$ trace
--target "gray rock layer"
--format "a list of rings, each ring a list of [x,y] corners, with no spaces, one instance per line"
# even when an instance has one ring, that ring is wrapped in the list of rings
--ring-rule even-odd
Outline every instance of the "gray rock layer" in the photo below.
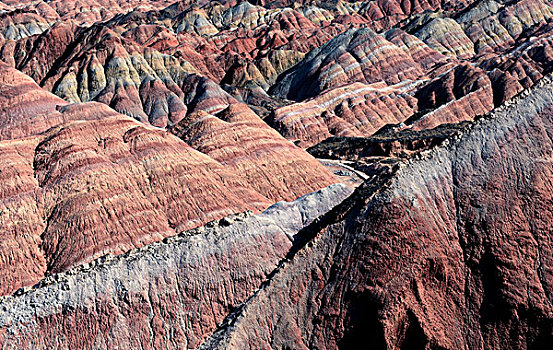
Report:
[[[0,349],[176,349],[195,348],[234,308],[247,299],[292,247],[297,232],[347,197],[353,191],[340,183],[307,195],[289,203],[279,202],[261,214],[254,216],[241,214],[230,216],[201,228],[141,248],[116,257],[107,256],[68,272],[48,277],[33,288],[19,290],[15,295],[0,298]]]

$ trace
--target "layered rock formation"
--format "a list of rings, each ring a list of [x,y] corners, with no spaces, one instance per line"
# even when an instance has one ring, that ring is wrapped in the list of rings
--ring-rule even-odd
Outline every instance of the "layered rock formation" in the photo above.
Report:
[[[467,348],[543,348],[551,336],[548,279],[548,229],[552,188],[549,163],[553,150],[551,136],[553,96],[549,77],[526,96],[468,128],[446,144],[363,185],[355,194],[318,220],[312,221],[348,193],[337,185],[289,204],[281,204],[256,217],[230,216],[209,228],[188,232],[179,237],[113,258],[107,257],[68,273],[48,278],[33,290],[23,290],[1,300],[2,344],[21,348],[22,341],[32,348],[127,346],[134,343],[156,347],[197,347],[228,312],[228,318],[199,348],[355,348],[370,336],[377,348],[423,347],[448,349]],[[309,202],[318,203],[314,212],[305,209],[313,206]],[[264,250],[243,248],[251,244]],[[47,336],[54,329],[58,337]],[[237,271],[245,273],[236,278]]]
[[[59,17],[55,11],[42,2],[38,2],[19,9],[6,12],[1,15],[0,23],[0,31],[4,38],[11,40],[17,40],[37,34],[42,33],[50,27]]]
[[[467,65],[459,65],[430,81],[425,86],[418,90],[415,96],[419,102],[418,106],[420,111],[431,111],[419,117],[415,116],[407,123],[412,130],[431,129],[441,124],[461,122],[474,119],[474,117],[484,115],[494,107],[494,103],[492,83],[483,70]]]
[[[382,125],[366,122],[376,116],[385,123],[400,123],[410,120],[406,127],[422,129],[434,127],[444,123],[472,120],[513,97],[551,71],[550,32],[552,14],[548,0],[526,0],[512,3],[485,1],[474,3],[400,4],[328,3],[280,7],[276,3],[255,5],[248,2],[199,3],[179,2],[164,9],[160,2],[127,13],[129,3],[121,2],[113,7],[118,16],[99,16],[110,21],[88,27],[77,27],[70,11],[56,2],[27,5],[25,13],[34,13],[44,19],[44,28],[35,30],[33,26],[3,42],[0,56],[4,61],[28,74],[47,89],[72,102],[98,101],[138,120],[161,127],[171,127],[189,113],[188,74],[198,74],[221,84],[263,117],[276,114],[272,124],[280,133],[304,146],[310,146],[329,136],[371,136]],[[301,104],[278,111],[286,103],[282,98],[304,101],[322,94],[342,94],[339,89],[355,83],[401,85],[403,93],[418,100],[418,109],[407,107],[400,115],[382,108],[372,106],[333,111],[331,118],[318,114],[316,124],[311,123],[313,115],[289,124],[279,117],[297,108],[300,116],[305,108]],[[430,94],[439,86],[444,87],[449,97],[436,100]],[[19,18],[11,12],[6,17],[8,26]],[[479,88],[475,90],[471,79],[479,74]],[[420,12],[445,8],[448,12]],[[367,97],[361,93],[353,98],[359,100]],[[51,26],[55,18],[63,20]]]
[[[240,141],[250,137],[250,145],[237,143],[227,146],[224,142],[228,134],[222,134],[222,140],[215,140],[201,153],[165,131],[144,125],[99,103],[70,104],[40,89],[32,80],[21,73],[2,65],[1,112],[0,132],[3,157],[1,173],[7,185],[2,188],[2,224],[6,233],[0,254],[2,263],[2,294],[36,282],[48,274],[61,271],[108,253],[117,254],[154,242],[229,214],[249,209],[258,211],[281,199],[293,199],[334,182],[332,175],[306,153],[292,145],[258,119],[238,121],[232,129],[244,128],[234,139]],[[260,138],[251,138],[264,129],[268,131]],[[208,155],[220,158],[220,162]]]
[[[44,11],[58,16],[64,19],[76,21],[81,24],[92,24],[98,21],[107,20],[119,14],[138,9],[144,11],[160,9],[168,6],[178,1],[174,0],[157,0],[153,1],[137,0],[86,0],[88,1],[76,0],[65,1],[57,0],[50,1],[36,0],[4,0],[0,2],[8,9],[13,9],[18,10],[22,8],[35,7],[40,8]]]
[[[368,29],[352,29],[338,36],[326,44],[308,54],[298,65],[281,77],[271,92],[279,96],[294,100],[302,100],[316,95],[325,90],[342,85],[347,82],[356,81],[367,83],[374,83],[378,81],[384,81],[390,84],[395,84],[405,80],[415,80],[421,77],[423,73],[419,65],[401,49],[387,41],[383,36],[379,35]]]
[[[482,0],[457,13],[426,13],[413,16],[406,20],[403,29],[395,28],[378,35],[365,28],[351,29],[306,55],[304,59],[282,75],[270,90],[276,97],[296,100],[319,99],[325,94],[339,94],[337,87],[342,88],[353,82],[371,83],[384,82],[388,85],[403,84],[405,92],[418,100],[418,109],[406,109],[401,117],[384,109],[377,112],[380,119],[394,121],[400,128],[429,129],[443,124],[471,120],[486,113],[532,85],[551,70],[551,37],[547,28],[551,28],[551,4],[547,1],[525,1],[506,3]],[[303,103],[277,109],[272,125],[284,135],[304,146],[311,146],[328,136],[370,136],[378,130],[370,127],[349,133],[351,126],[334,127],[335,122],[321,113],[306,115]],[[372,113],[361,107],[352,113],[363,125]],[[530,17],[525,13],[536,13]],[[356,40],[359,35],[364,40]]]
[[[319,164],[314,162],[309,155],[292,144],[287,142],[274,130],[270,128],[253,113],[245,104],[230,104],[226,109],[214,114],[208,114],[203,111],[196,112],[180,122],[171,131],[196,149],[231,169],[260,193],[273,202],[283,199],[291,200],[304,194],[306,188],[310,188],[315,184],[323,185],[329,181],[328,172]],[[256,179],[265,179],[257,182]]]
[[[176,237],[115,257],[107,256],[66,273],[49,277],[33,289],[21,290],[22,295],[2,298],[0,304],[0,342],[5,348],[16,347],[21,349],[138,347],[149,348],[196,348],[226,315],[246,299],[260,284],[292,246],[297,232],[349,195],[351,191],[345,185],[333,185],[290,203],[280,202],[258,216],[240,214],[227,217],[204,228],[186,232]],[[55,332],[56,337],[50,337],[51,332]]]
[[[0,0],[0,65],[0,343],[2,348],[185,349],[347,349],[371,346],[378,349],[545,349],[553,339],[550,223],[552,200],[551,170],[553,113],[553,4],[551,0],[377,1],[331,0],[279,1]]]
[[[552,83],[549,77],[547,83],[454,138],[451,143],[398,167],[394,174],[368,183],[340,206],[301,233],[306,243],[289,257],[247,302],[229,316],[223,325],[201,348],[212,349],[276,348],[320,349],[357,348],[369,339],[375,348],[484,349],[546,349],[551,340],[553,319],[551,315],[551,238],[549,234],[553,185],[551,178],[553,103]]]
[[[396,124],[405,121],[417,110],[416,100],[405,92],[405,86],[388,86],[384,83],[367,84],[355,83],[341,88],[333,89],[307,101],[290,105],[277,109],[268,121],[274,128],[280,131],[282,135],[292,140],[298,140],[298,144],[302,146],[311,146],[331,136],[358,136],[371,135],[387,124]]]

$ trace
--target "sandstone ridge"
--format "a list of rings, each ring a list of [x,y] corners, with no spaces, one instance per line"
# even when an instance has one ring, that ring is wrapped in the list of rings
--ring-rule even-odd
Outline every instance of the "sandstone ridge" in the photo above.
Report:
[[[204,226],[118,256],[106,256],[63,273],[50,276],[33,287],[21,289],[13,295],[0,298],[0,343],[7,348],[25,343],[29,349],[108,347],[118,344],[126,348],[135,346],[194,348],[222,321],[229,310],[238,305],[253,292],[265,277],[292,248],[296,233],[349,195],[352,190],[343,185],[333,185],[290,202],[280,202],[258,215],[248,213],[232,215]],[[48,336],[52,330],[59,334],[54,338]],[[145,308],[152,310],[144,315]]]
[[[223,326],[201,347],[206,349],[271,348],[306,348],[333,349],[354,347],[370,337],[376,349],[414,347],[436,349],[540,349],[546,347],[552,337],[550,260],[551,240],[547,233],[551,215],[551,169],[549,165],[553,154],[550,131],[553,120],[553,80],[547,76],[538,86],[516,98],[512,104],[502,107],[436,148],[398,165],[393,174],[359,188],[351,198],[303,231],[309,242],[275,273],[252,298],[226,320]]]

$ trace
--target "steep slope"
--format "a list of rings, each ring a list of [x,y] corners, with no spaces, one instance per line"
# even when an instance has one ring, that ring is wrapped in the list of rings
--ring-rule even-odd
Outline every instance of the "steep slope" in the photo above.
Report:
[[[55,21],[59,20],[58,14],[43,2],[39,1],[18,9],[4,12],[0,16],[0,34],[2,34],[3,38],[10,40],[16,40],[42,33],[50,27]]]
[[[295,233],[349,195],[351,191],[343,185],[334,185],[290,203],[280,202],[258,216],[233,215],[207,227],[187,232],[182,235],[128,253],[118,257],[104,257],[92,263],[66,273],[52,276],[43,281],[34,289],[27,289],[23,295],[0,298],[0,344],[6,348],[16,347],[21,349],[88,348],[195,348],[224,318],[226,314],[248,297],[291,247]]]
[[[467,64],[460,64],[445,72],[427,83],[415,93],[415,97],[418,101],[418,110],[426,112],[417,117],[413,118],[406,123],[412,130],[431,129],[442,124],[451,123],[456,123],[473,119],[477,116],[482,116],[494,108],[494,100],[492,82],[484,71]]]
[[[296,100],[302,100],[315,96],[325,90],[352,82],[372,83],[383,81],[393,84],[406,80],[415,80],[424,75],[421,67],[408,55],[398,47],[389,42],[382,36],[375,33],[369,29],[350,29],[319,48],[311,52],[298,64],[284,74],[273,88],[272,93],[280,97]]]
[[[550,233],[553,220],[553,0],[247,0],[0,0],[0,113],[0,347],[8,349],[174,349],[434,349],[549,349],[553,341],[553,243]]]
[[[313,1],[302,0],[298,1],[288,0],[266,1],[268,0],[256,0],[254,2],[271,7],[292,6],[296,4],[301,4],[315,6],[322,8],[327,9],[337,17],[358,15],[363,18],[376,30],[388,29],[403,20],[413,15],[427,11],[459,11],[475,1],[469,0],[454,1],[448,0],[429,1],[427,0],[381,0],[365,2],[366,1],[344,0],[317,0]]]
[[[473,119],[488,112],[534,84],[553,69],[553,60],[551,35],[552,19],[550,0],[525,0],[512,2],[479,1],[458,12],[427,12],[411,16],[401,24],[402,29],[396,28],[377,34],[370,31],[368,23],[349,30],[309,53],[295,66],[282,74],[269,90],[277,99],[286,98],[302,102],[274,109],[270,124],[288,138],[305,147],[309,147],[330,136],[356,136],[369,137],[386,124],[394,124],[397,129],[411,128],[415,130],[430,129],[445,123],[455,123]],[[417,108],[404,108],[401,114],[382,108],[369,108],[360,102],[366,97],[362,91],[356,96],[349,95],[345,101],[333,101],[325,114],[307,106],[311,104],[328,105],[323,96],[339,96],[353,82],[370,83],[383,82],[392,87],[399,85],[405,94],[417,100]],[[399,106],[402,102],[393,97],[388,105]],[[336,103],[340,107],[332,110]],[[357,35],[364,39],[356,40]]]
[[[297,141],[298,145],[305,147],[311,146],[331,136],[360,136],[371,135],[387,124],[399,124],[412,116],[417,109],[417,100],[405,92],[409,86],[388,86],[383,82],[371,84],[355,83],[321,93],[316,97],[303,102],[293,104],[276,109],[267,121],[286,138]]]
[[[4,0],[0,2],[1,3],[10,7],[7,8],[17,10],[22,8],[39,7],[50,13],[54,13],[65,20],[71,20],[81,24],[92,24],[99,21],[107,20],[119,14],[135,10],[147,11],[161,9],[166,7],[173,3],[177,2],[177,0],[113,0],[51,0],[47,1],[39,0]]]
[[[151,19],[144,13],[121,16],[106,24],[99,24],[86,28],[76,26],[70,22],[59,22],[42,34],[14,41],[10,40],[3,41],[0,57],[7,63],[29,75],[43,87],[64,99],[73,102],[99,101],[106,104],[118,111],[141,121],[160,127],[172,126],[186,115],[189,101],[187,81],[190,74],[204,75],[214,81],[241,87],[252,81],[267,88],[275,81],[278,75],[303,57],[303,53],[297,51],[297,47],[285,47],[288,38],[294,42],[304,43],[307,29],[296,39],[297,23],[285,25],[285,33],[276,34],[288,19],[286,15],[296,18],[288,11],[271,15],[271,25],[262,23],[262,27],[246,33],[236,30],[222,34],[217,38],[204,38],[196,34],[183,34],[178,28],[173,30],[159,24],[159,19]],[[305,48],[306,52],[321,43],[315,42]],[[320,30],[311,23],[311,31]],[[137,26],[135,21],[149,23]],[[265,52],[256,56],[252,51]],[[328,40],[332,37],[332,32],[326,35]],[[172,21],[178,21],[178,15]],[[240,6],[229,10],[237,10]],[[299,12],[291,11],[299,16]],[[313,38],[321,37],[313,34]]]
[[[202,110],[193,113],[174,126],[170,132],[178,136],[196,149],[231,169],[253,188],[273,202],[281,200],[292,200],[304,194],[307,188],[323,187],[331,182],[327,170],[304,151],[289,142],[285,141],[279,133],[269,127],[243,103],[234,103],[228,105],[225,109],[216,113],[209,114]]]
[[[234,144],[233,152],[242,153],[234,160],[229,156],[221,163],[191,147],[166,131],[148,126],[122,115],[99,103],[70,104],[40,89],[28,76],[1,64],[0,111],[0,146],[3,156],[0,173],[6,184],[1,191],[3,239],[0,254],[2,265],[0,293],[5,294],[38,281],[46,274],[62,271],[108,253],[117,254],[154,242],[229,214],[250,209],[257,212],[282,199],[293,199],[337,181],[317,161],[272,131],[270,142],[256,144],[258,155],[250,145]],[[270,166],[260,171],[254,170],[261,160]],[[213,151],[225,150],[224,143],[219,143]]]
[[[260,189],[261,193],[272,201],[291,200],[306,193],[329,184],[333,181],[326,170],[307,154],[293,146],[268,126],[244,104],[231,108],[237,101],[212,80],[196,74],[189,74],[195,70],[190,64],[148,48],[144,48],[100,25],[83,30],[64,24],[56,26],[32,42],[34,49],[27,55],[16,56],[16,66],[29,73],[58,95],[71,102],[94,101],[102,102],[120,112],[148,124],[160,127],[167,127],[192,146],[228,166]],[[198,124],[193,127],[187,127],[198,116],[197,111],[216,114],[228,108],[225,124]],[[61,48],[42,46],[59,37],[63,39],[59,44]],[[54,66],[45,66],[45,62],[53,61],[58,54],[63,56]],[[48,57],[46,61],[29,59],[38,54]],[[208,147],[202,144],[206,138],[210,138]],[[232,139],[235,145],[226,145]],[[16,46],[14,52],[20,52]]]
[[[375,349],[397,348],[458,349],[545,349],[553,338],[551,299],[552,247],[550,225],[552,219],[553,189],[551,166],[553,147],[551,131],[553,124],[553,81],[549,76],[540,85],[511,105],[502,108],[453,139],[451,143],[399,166],[394,174],[365,185],[339,207],[302,232],[306,244],[279,267],[250,299],[233,313],[203,347],[212,349],[293,348],[346,349],[355,348],[369,339]]]
[[[97,101],[107,104],[119,112],[159,127],[171,127],[192,112],[189,81],[191,73],[205,76],[218,83],[264,117],[272,115],[269,121],[282,135],[304,147],[311,146],[329,136],[370,136],[381,127],[390,124],[418,129],[431,128],[444,123],[472,120],[531,85],[551,69],[547,23],[551,18],[547,0],[525,1],[513,3],[479,2],[466,8],[461,3],[460,12],[428,13],[419,14],[420,7],[403,4],[405,13],[415,14],[400,24],[405,30],[396,28],[377,34],[370,29],[372,17],[361,4],[326,4],[325,10],[312,5],[289,8],[272,8],[276,5],[256,6],[247,2],[237,4],[202,3],[195,5],[182,1],[165,9],[146,12],[139,10],[121,14],[106,22],[87,28],[78,27],[69,22],[56,24],[42,34],[3,43],[0,58],[30,75],[48,90],[71,102]],[[315,99],[312,103],[328,104],[324,97],[344,95],[342,90],[356,82],[369,85],[382,82],[401,89],[401,96],[382,103],[363,93],[332,103],[334,110],[313,115],[314,110],[306,114],[302,104],[278,108],[285,104],[284,97],[296,100]],[[477,33],[485,29],[489,35],[503,36],[502,27],[510,27],[509,38],[484,47]],[[431,96],[437,85],[446,90],[443,97]],[[530,8],[537,15],[528,19],[521,14]],[[480,24],[498,22],[503,24],[479,29]],[[372,100],[365,104],[356,103],[368,97]],[[450,4],[433,4],[440,7],[450,8]],[[397,12],[391,4],[385,11]],[[532,35],[540,37],[540,41],[529,40]],[[505,50],[512,51],[504,55],[494,55]],[[414,109],[412,96],[419,100]],[[348,23],[354,27],[345,32]],[[391,101],[391,108],[384,107]]]

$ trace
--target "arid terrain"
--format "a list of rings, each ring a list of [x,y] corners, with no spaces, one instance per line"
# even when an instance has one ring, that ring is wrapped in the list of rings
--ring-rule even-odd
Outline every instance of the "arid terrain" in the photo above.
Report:
[[[553,345],[553,0],[246,0],[0,0],[0,349],[352,349],[421,350],[550,349]]]

